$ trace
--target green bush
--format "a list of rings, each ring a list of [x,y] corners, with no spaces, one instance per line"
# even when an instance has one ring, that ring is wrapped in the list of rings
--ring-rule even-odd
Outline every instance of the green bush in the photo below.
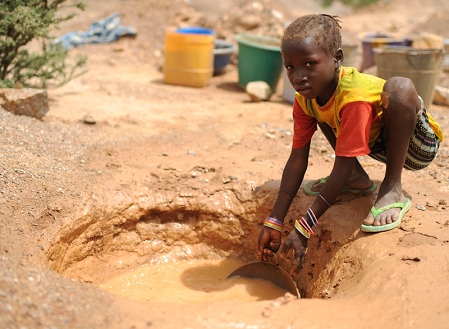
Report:
[[[375,3],[376,3],[380,0],[316,0],[324,7],[329,7],[330,5],[336,1],[340,1],[340,2],[353,8],[359,8]]]
[[[83,11],[85,6],[82,2],[71,5],[63,5],[67,0],[2,0],[0,4],[0,87],[12,87],[19,84],[25,87],[46,88],[50,86],[59,86],[69,81],[76,76],[84,73],[81,69],[86,63],[86,56],[79,55],[68,64],[69,60],[68,53],[61,45],[53,45],[49,42],[54,38],[50,32],[59,29],[59,23],[72,19],[76,14],[57,15],[64,8],[72,7]],[[33,39],[39,44],[40,53],[31,52],[27,47]]]

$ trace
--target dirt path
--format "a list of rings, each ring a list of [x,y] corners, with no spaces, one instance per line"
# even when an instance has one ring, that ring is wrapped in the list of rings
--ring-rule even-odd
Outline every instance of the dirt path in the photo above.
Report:
[[[73,51],[89,54],[89,72],[61,88],[49,91],[51,111],[40,121],[1,111],[0,197],[0,328],[298,328],[306,327],[359,328],[446,328],[449,318],[448,300],[449,240],[448,202],[449,180],[446,169],[449,150],[443,142],[438,159],[424,171],[404,173],[404,190],[412,197],[413,205],[399,229],[376,235],[363,234],[358,229],[375,196],[355,197],[344,195],[324,217],[320,234],[309,247],[307,265],[296,279],[307,299],[248,303],[220,302],[197,305],[150,304],[122,299],[106,293],[92,285],[113,275],[149,261],[157,255],[187,257],[182,245],[170,242],[170,230],[151,232],[145,224],[155,222],[165,225],[175,222],[196,221],[196,230],[186,231],[180,239],[187,243],[196,257],[238,256],[246,260],[254,260],[258,225],[272,205],[281,174],[291,146],[291,106],[281,98],[281,86],[270,102],[252,103],[238,85],[236,66],[229,66],[226,74],[214,77],[207,87],[200,89],[165,85],[157,64],[157,51],[162,45],[162,27],[170,23],[162,15],[177,12],[166,3],[136,1],[89,1],[90,9],[62,30],[78,29],[117,10],[123,11],[123,24],[137,23],[138,39],[123,39],[113,44],[86,46]],[[344,19],[349,34],[379,26],[377,12],[390,28],[394,23],[400,31],[422,24],[447,2],[434,0],[433,6],[413,0],[413,6],[400,1],[351,14]],[[332,151],[319,133],[315,135],[306,182],[328,174],[333,162]],[[365,157],[361,161],[377,184],[382,180],[384,166]],[[287,219],[291,219],[314,200],[301,191]],[[449,126],[447,108],[433,105],[430,111],[446,131]],[[81,120],[89,114],[97,123],[85,125]],[[159,242],[156,247],[147,241]],[[294,8],[292,15],[302,11]]]

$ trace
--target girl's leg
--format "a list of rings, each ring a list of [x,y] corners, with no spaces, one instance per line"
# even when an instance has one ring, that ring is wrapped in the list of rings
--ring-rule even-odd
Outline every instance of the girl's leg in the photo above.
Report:
[[[386,170],[384,179],[380,186],[378,195],[374,207],[378,209],[386,205],[397,202],[402,202],[404,198],[402,191],[401,177],[410,140],[417,122],[417,114],[420,109],[420,102],[415,88],[411,80],[401,77],[395,77],[390,79],[385,83],[382,95],[383,113],[382,117],[386,139]],[[400,212],[400,208],[394,208],[381,212],[375,219],[370,212],[364,222],[365,225],[372,225],[376,226],[388,224],[397,220]]]
[[[371,181],[368,175],[365,171],[361,165],[357,159],[351,174],[345,186],[350,188],[363,190],[369,188],[371,185]],[[336,146],[336,138],[333,132],[331,127],[325,123],[318,123],[319,126],[324,135],[334,150]],[[320,182],[320,179],[312,185],[311,189],[314,191],[319,192],[323,186]]]

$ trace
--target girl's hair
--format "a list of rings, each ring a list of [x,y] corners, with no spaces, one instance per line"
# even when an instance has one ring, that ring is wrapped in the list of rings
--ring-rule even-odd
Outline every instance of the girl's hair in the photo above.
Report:
[[[325,14],[313,14],[302,16],[293,21],[285,30],[282,39],[282,44],[285,40],[302,39],[309,37],[313,37],[317,45],[325,50],[326,54],[331,56],[335,54],[337,50],[341,47],[341,36],[340,29],[341,29],[339,17]]]

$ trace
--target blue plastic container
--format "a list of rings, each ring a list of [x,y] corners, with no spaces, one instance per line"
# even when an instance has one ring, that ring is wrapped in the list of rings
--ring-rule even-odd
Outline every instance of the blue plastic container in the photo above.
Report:
[[[236,46],[232,43],[225,40],[219,39],[215,39],[214,56],[214,75],[218,75],[222,73],[227,65],[229,64],[231,56],[236,50]]]

